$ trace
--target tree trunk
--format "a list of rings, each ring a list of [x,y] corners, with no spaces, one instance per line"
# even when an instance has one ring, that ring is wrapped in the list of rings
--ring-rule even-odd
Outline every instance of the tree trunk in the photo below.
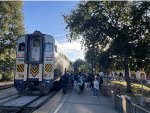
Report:
[[[95,74],[95,42],[93,42],[92,45],[92,59],[93,57],[92,62],[92,74]]]
[[[11,77],[11,55],[10,57],[11,52],[11,48],[9,48],[9,75],[8,76],[10,80]]]
[[[124,62],[125,76],[125,80],[127,84],[127,88],[126,91],[127,93],[131,93],[132,92],[131,88],[131,84],[129,74],[128,60],[128,57],[125,53],[124,55]]]
[[[93,72],[95,76],[96,73],[96,61],[95,52],[93,55],[94,59],[93,60]]]
[[[94,58],[92,58],[92,74],[94,74],[93,69],[94,71]]]

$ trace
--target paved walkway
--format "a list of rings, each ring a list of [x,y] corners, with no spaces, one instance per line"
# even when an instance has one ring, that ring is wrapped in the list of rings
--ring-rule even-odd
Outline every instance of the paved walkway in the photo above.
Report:
[[[118,113],[113,109],[112,108],[111,101],[109,97],[105,97],[101,95],[99,97],[95,98],[92,97],[92,91],[84,92],[83,93],[79,95],[75,93],[75,92],[71,90],[71,91],[68,92],[67,95],[66,94],[64,98],[60,103],[60,104],[54,112],[55,113]]]
[[[69,90],[66,95],[62,94],[62,91],[60,91],[48,102],[40,108],[33,112],[36,113],[117,113],[113,108],[112,110],[111,98],[109,97],[105,97],[101,95],[99,97],[95,98],[92,97],[92,91],[84,92],[83,93],[79,95],[72,90]]]

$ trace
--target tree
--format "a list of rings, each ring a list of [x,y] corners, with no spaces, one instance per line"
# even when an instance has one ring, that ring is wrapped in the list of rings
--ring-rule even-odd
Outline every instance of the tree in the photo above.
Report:
[[[12,2],[14,1],[1,1],[0,4],[0,32],[1,30],[0,35],[0,43],[1,47],[7,47],[10,43],[11,42],[13,46],[15,43],[15,41],[20,34],[21,36],[24,32],[23,22],[22,9],[22,1]]]
[[[24,34],[23,18],[22,11],[22,1],[0,1],[0,62],[1,72],[4,71],[5,71],[5,73],[9,70],[13,70],[14,64],[14,59],[15,53],[14,49],[16,44],[16,40],[20,35]],[[9,74],[8,71],[7,74]],[[4,65],[5,63],[5,67]],[[4,76],[6,76],[5,74]]]
[[[88,65],[85,61],[81,59],[77,59],[73,64],[74,70],[76,72],[87,71],[88,69]]]
[[[64,16],[65,22],[67,23],[67,27],[69,30],[70,36],[70,40],[73,40],[77,38],[77,36],[82,35],[84,44],[89,50],[95,53],[95,50],[100,49],[100,53],[103,52],[102,50],[106,48],[108,44],[109,46],[110,47],[106,49],[111,53],[107,55],[120,57],[120,61],[124,61],[120,64],[123,64],[125,72],[125,76],[127,84],[127,92],[131,92],[131,87],[129,73],[129,59],[131,56],[134,62],[134,59],[139,59],[138,56],[140,52],[140,50],[146,49],[146,50],[142,56],[143,57],[147,59],[150,54],[149,53],[149,20],[150,20],[146,12],[149,12],[149,2],[143,1],[145,2],[138,2],[118,1],[120,2],[114,1],[94,2],[88,1],[90,2],[80,2],[78,5],[77,9],[73,10],[71,14],[70,15]],[[95,49],[90,49],[91,47]],[[94,45],[98,45],[97,47]]]
[[[134,42],[135,44],[135,52],[133,52],[133,56],[135,60],[134,61],[135,64],[137,69],[144,68],[146,72],[147,71],[150,71],[149,69],[150,65],[148,62],[150,62],[150,33],[149,34],[150,30],[150,15],[148,15],[150,11],[150,2],[148,1],[144,1],[142,2],[134,2],[134,4],[132,8],[132,14],[134,14],[133,17],[132,24],[134,28],[133,31],[134,33],[136,30],[136,35],[134,35],[134,37],[138,37],[139,39],[139,40]]]
[[[69,30],[70,35],[70,40],[73,40],[79,38],[77,37],[81,35],[83,36],[82,41],[83,45],[84,43],[85,48],[87,48],[91,51],[92,61],[91,60],[92,68],[92,72],[94,68],[95,70],[96,58],[96,53],[97,49],[100,49],[99,44],[101,42],[103,42],[103,46],[102,44],[100,45],[105,47],[107,45],[105,45],[108,40],[107,38],[103,38],[103,37],[107,36],[100,31],[103,31],[105,27],[105,26],[103,22],[108,20],[107,19],[107,18],[101,16],[98,18],[93,14],[98,13],[102,13],[103,12],[96,9],[99,9],[99,4],[98,4],[95,2],[81,2],[78,4],[78,8],[75,10],[73,10],[71,15],[64,16],[65,22],[67,23],[67,27]],[[94,13],[93,12],[94,9]]]

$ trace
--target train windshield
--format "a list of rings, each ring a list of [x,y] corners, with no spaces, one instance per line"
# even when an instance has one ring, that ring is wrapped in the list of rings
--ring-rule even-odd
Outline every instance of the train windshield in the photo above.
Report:
[[[33,43],[33,47],[40,47],[40,40],[38,39],[34,39]]]
[[[40,59],[40,40],[38,39],[33,39],[30,43],[30,53],[31,51],[30,57],[30,61],[39,61]]]

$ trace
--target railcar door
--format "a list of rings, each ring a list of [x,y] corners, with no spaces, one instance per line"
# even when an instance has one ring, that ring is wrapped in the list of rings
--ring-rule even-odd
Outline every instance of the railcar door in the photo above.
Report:
[[[25,55],[25,36],[23,36],[19,38],[17,42],[17,46],[16,51],[17,52],[16,55],[16,70],[15,79],[17,80],[21,80],[26,81],[27,76],[26,78],[27,72],[27,64],[24,63]]]
[[[54,75],[54,38],[50,36],[46,36],[45,38],[44,51],[44,74],[43,78],[47,80],[49,80],[53,79]]]
[[[43,59],[42,59],[43,57],[43,52],[42,54],[43,49],[43,45],[42,47],[43,41],[42,36],[38,35],[37,36],[35,35],[30,35],[32,36],[28,36],[27,39],[27,54],[26,61],[28,64],[28,81],[42,81],[42,71],[43,63],[42,65]]]

